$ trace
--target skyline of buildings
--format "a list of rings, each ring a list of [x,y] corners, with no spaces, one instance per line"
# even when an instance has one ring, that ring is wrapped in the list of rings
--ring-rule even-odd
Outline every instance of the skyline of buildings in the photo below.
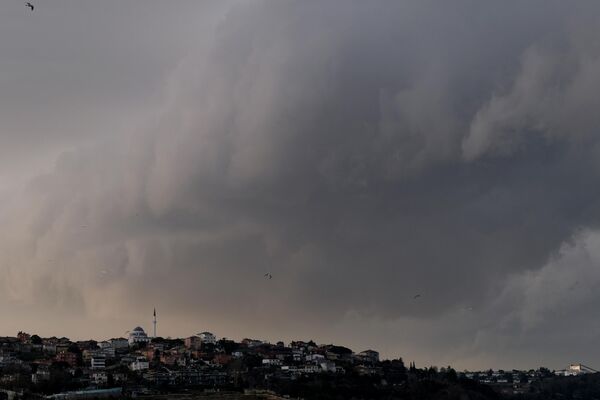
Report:
[[[226,391],[267,390],[283,395],[292,390],[309,390],[311,385],[326,381],[340,388],[357,385],[352,392],[363,390],[368,382],[386,382],[377,384],[377,392],[401,394],[412,385],[426,385],[435,380],[437,385],[463,385],[467,388],[477,385],[481,390],[509,396],[542,393],[545,381],[598,373],[593,369],[580,363],[572,364],[563,370],[554,371],[544,368],[525,370],[511,370],[493,369],[469,371],[457,371],[451,367],[418,367],[411,361],[407,367],[402,359],[382,360],[378,351],[369,349],[356,352],[349,348],[333,344],[324,345],[309,341],[278,342],[273,344],[263,340],[249,339],[238,341],[219,339],[210,332],[202,332],[184,339],[149,338],[141,327],[135,327],[129,339],[115,338],[99,342],[92,340],[72,341],[64,337],[44,338],[21,331],[14,337],[0,337],[0,392],[7,390],[25,399],[29,395],[44,395],[48,398],[80,398],[87,396],[111,396],[117,391],[126,396],[149,395],[161,393],[176,393],[182,390],[222,390]]]

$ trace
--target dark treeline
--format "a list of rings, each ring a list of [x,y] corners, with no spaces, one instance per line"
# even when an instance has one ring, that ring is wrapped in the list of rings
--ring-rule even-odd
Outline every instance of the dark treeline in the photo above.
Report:
[[[406,368],[401,360],[381,361],[381,373],[375,376],[361,375],[351,370],[342,376],[322,374],[292,381],[276,379],[265,385],[275,392],[288,395],[292,398],[302,398],[308,400],[346,400],[350,399],[413,400],[501,400],[505,399],[522,400],[589,400],[600,399],[600,373],[575,376],[561,376],[555,375],[545,368],[540,368],[541,376],[526,386],[524,393],[515,393],[513,388],[519,386],[518,382],[503,384],[485,384],[466,377],[464,373],[458,373],[450,367],[440,369],[433,367],[419,369],[412,366]]]

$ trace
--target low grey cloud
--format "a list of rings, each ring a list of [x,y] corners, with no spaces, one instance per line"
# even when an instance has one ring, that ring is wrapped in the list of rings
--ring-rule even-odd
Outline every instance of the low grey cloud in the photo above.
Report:
[[[165,315],[160,327],[166,335],[185,335],[206,328],[225,336],[264,335],[271,339],[307,337],[361,347],[380,347],[387,356],[403,356],[423,361],[483,367],[496,363],[533,366],[547,362],[560,367],[593,343],[594,334],[572,336],[565,327],[594,317],[598,212],[598,150],[595,88],[600,77],[597,29],[594,3],[581,4],[582,12],[559,2],[512,3],[503,7],[464,1],[450,7],[431,2],[255,2],[234,3],[215,12],[215,29],[184,50],[169,75],[160,78],[161,88],[138,122],[127,134],[93,135],[60,154],[53,168],[29,181],[25,190],[11,193],[0,211],[0,268],[3,274],[1,300],[33,316],[45,309],[57,317],[42,329],[54,333],[62,326],[72,326],[76,335],[118,335],[155,306]],[[97,87],[107,103],[122,95],[102,92],[100,77]],[[547,355],[563,338],[565,351]],[[133,100],[146,96],[146,90],[132,91]],[[97,320],[96,324],[77,326],[76,320]],[[540,331],[558,332],[538,341]],[[273,273],[273,280],[262,279],[266,271]]]

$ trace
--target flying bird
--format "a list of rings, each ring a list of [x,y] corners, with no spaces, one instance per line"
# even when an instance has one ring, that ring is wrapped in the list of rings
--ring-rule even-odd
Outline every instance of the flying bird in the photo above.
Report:
[[[269,273],[265,273],[264,276],[265,278],[272,279],[272,275]]]
[[[32,5],[29,1],[28,3],[27,1],[26,6],[30,8],[32,12],[34,9],[34,5]]]

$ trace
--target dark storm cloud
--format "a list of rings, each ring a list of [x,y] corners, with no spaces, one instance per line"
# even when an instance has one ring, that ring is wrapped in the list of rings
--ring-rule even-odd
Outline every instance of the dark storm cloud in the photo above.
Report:
[[[3,5],[0,15],[0,116],[2,123],[0,134],[0,189],[13,180],[14,176],[32,172],[44,167],[60,152],[102,137],[120,135],[127,126],[156,103],[154,96],[162,84],[165,75],[177,65],[183,55],[193,48],[201,48],[218,18],[217,12],[225,2],[180,0],[177,7],[155,0],[133,0],[125,3],[114,0],[99,2],[88,0],[51,0],[36,4],[35,14],[19,2],[10,2]]]
[[[596,21],[586,16],[599,11],[592,2],[576,10],[558,2],[487,5],[467,1],[448,6],[426,2],[326,2],[245,2],[231,7],[206,46],[191,49],[166,82],[163,105],[132,134],[63,153],[52,172],[34,179],[8,214],[2,235],[5,300],[58,310],[71,309],[75,315],[104,317],[114,312],[125,319],[157,302],[170,317],[170,333],[212,323],[230,336],[239,331],[291,338],[301,334],[383,348],[387,354],[473,365],[506,360],[511,351],[519,351],[518,363],[565,362],[566,354],[543,358],[536,352],[557,345],[552,340],[533,346],[538,331],[556,329],[558,339],[570,322],[581,323],[581,316],[548,313],[540,283],[555,289],[553,302],[567,308],[596,304],[592,294],[573,302],[561,276],[591,275],[580,283],[587,288],[597,280],[597,258],[580,256],[590,250],[595,255],[598,215],[598,124],[595,90],[600,79]],[[582,260],[577,269],[567,270],[572,253]],[[573,355],[589,344],[592,336],[572,346]],[[273,274],[273,281],[261,280],[267,270]],[[592,306],[579,308],[593,317]]]

